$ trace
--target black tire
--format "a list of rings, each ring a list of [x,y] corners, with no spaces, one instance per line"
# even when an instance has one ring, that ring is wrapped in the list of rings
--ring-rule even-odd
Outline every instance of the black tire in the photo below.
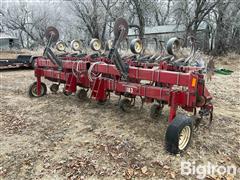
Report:
[[[169,55],[171,55],[175,56],[174,51],[174,45],[176,49],[176,46],[178,50],[180,47],[180,42],[178,38],[176,37],[172,37],[174,38],[169,39],[166,46],[167,51]]]
[[[57,92],[59,89],[59,85],[57,84],[52,84],[50,87],[50,91],[54,93],[58,93]]]
[[[160,105],[158,104],[153,104],[151,107],[150,112],[150,116],[152,119],[156,119],[160,117],[162,113],[162,109]]]
[[[143,46],[142,41],[139,39],[133,39],[130,44],[130,49],[132,53],[136,54],[140,54],[142,52]],[[137,43],[141,46],[141,49],[136,49],[136,47],[135,47]]]
[[[123,99],[121,99],[119,103],[119,106],[121,110],[125,112],[129,112],[131,107],[131,101],[129,99],[125,98]]]
[[[174,119],[172,123],[168,126],[165,137],[165,146],[167,151],[174,154],[180,153],[184,151],[189,145],[192,135],[193,129],[192,124],[192,120],[191,118],[181,114],[178,114]],[[187,134],[185,138],[179,142],[180,138],[180,136],[183,132],[183,128],[187,133],[185,134]]]
[[[45,84],[41,82],[41,91],[40,95],[37,95],[37,82],[35,82],[31,84],[28,89],[28,96],[32,98],[35,97],[41,97],[45,95],[46,95],[47,91],[47,89],[46,84]]]
[[[87,98],[87,90],[83,89],[81,89],[77,91],[76,96],[79,100],[86,100]]]

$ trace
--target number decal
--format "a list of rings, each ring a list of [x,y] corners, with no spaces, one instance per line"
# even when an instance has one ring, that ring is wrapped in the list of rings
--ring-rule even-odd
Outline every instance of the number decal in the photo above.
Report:
[[[126,87],[126,92],[131,93],[133,93],[133,88],[129,87]]]

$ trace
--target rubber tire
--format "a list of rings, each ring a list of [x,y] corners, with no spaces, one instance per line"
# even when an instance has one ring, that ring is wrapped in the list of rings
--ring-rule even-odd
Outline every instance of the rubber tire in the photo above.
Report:
[[[153,104],[150,109],[150,116],[152,119],[156,119],[160,117],[162,113],[162,109],[159,104]]]
[[[119,105],[120,109],[125,112],[129,112],[129,111],[131,107],[131,101],[129,99],[125,98],[121,100],[120,99]]]
[[[50,91],[54,93],[58,93],[57,92],[59,89],[59,85],[57,84],[52,84],[50,87]]]
[[[181,114],[180,114],[176,116],[173,121],[168,127],[165,136],[165,147],[167,151],[173,154],[177,154],[182,152],[187,149],[191,140],[193,129],[192,124],[192,120],[191,118]],[[185,126],[190,126],[191,132],[190,131],[190,136],[189,140],[187,144],[183,150],[180,150],[178,146],[179,141],[179,137],[180,133]]]
[[[28,89],[28,95],[30,98],[41,97],[45,95],[46,95],[47,91],[47,87],[45,83],[41,82],[41,89],[43,90],[39,96],[35,95],[32,91],[33,91],[33,87],[34,89],[37,85],[37,82],[35,82],[31,84]]]
[[[130,44],[130,49],[133,54],[140,54],[142,52],[143,48],[143,45],[140,39],[133,39]],[[135,47],[135,43],[137,43],[137,42],[141,44],[142,48],[142,50],[139,52],[136,51]]]
[[[83,89],[81,89],[77,91],[76,96],[79,100],[86,100],[87,98],[87,91]]]
[[[169,39],[166,46],[167,51],[169,55],[171,55],[175,56],[175,55],[173,51],[173,45],[176,44],[179,48],[180,46],[180,42],[178,38],[176,37],[172,37],[174,38]]]

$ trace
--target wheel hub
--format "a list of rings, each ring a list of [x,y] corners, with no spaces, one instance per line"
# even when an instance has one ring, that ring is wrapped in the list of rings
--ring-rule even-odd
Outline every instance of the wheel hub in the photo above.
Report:
[[[189,126],[185,126],[180,133],[179,140],[179,149],[182,150],[186,147],[190,139],[191,133],[191,128]]]

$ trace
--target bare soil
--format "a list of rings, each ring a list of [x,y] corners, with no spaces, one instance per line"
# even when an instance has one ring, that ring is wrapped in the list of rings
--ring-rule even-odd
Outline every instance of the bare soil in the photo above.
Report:
[[[219,58],[216,66],[234,70],[233,75],[215,75],[212,81],[206,84],[213,96],[214,114],[212,128],[207,127],[208,121],[204,121],[198,131],[194,132],[190,146],[184,154],[173,156],[166,152],[164,148],[164,136],[168,124],[167,120],[168,108],[166,106],[163,115],[159,120],[152,120],[149,116],[150,105],[146,105],[140,110],[140,99],[130,113],[123,113],[117,106],[117,97],[113,96],[106,104],[100,105],[93,101],[80,102],[74,95],[64,96],[60,90],[56,95],[48,91],[48,95],[33,100],[27,96],[28,86],[35,81],[33,70],[24,69],[0,71],[0,179],[125,179],[135,178],[140,179],[196,179],[196,175],[182,176],[180,166],[181,161],[189,161],[202,165],[208,162],[219,165],[232,165],[240,167],[240,103],[239,99],[240,79],[239,56],[233,58],[229,57]],[[210,179],[221,179],[217,175],[207,177]],[[221,178],[233,179],[232,176],[227,175]],[[234,179],[240,179],[239,172]],[[43,80],[49,86],[51,82]]]

